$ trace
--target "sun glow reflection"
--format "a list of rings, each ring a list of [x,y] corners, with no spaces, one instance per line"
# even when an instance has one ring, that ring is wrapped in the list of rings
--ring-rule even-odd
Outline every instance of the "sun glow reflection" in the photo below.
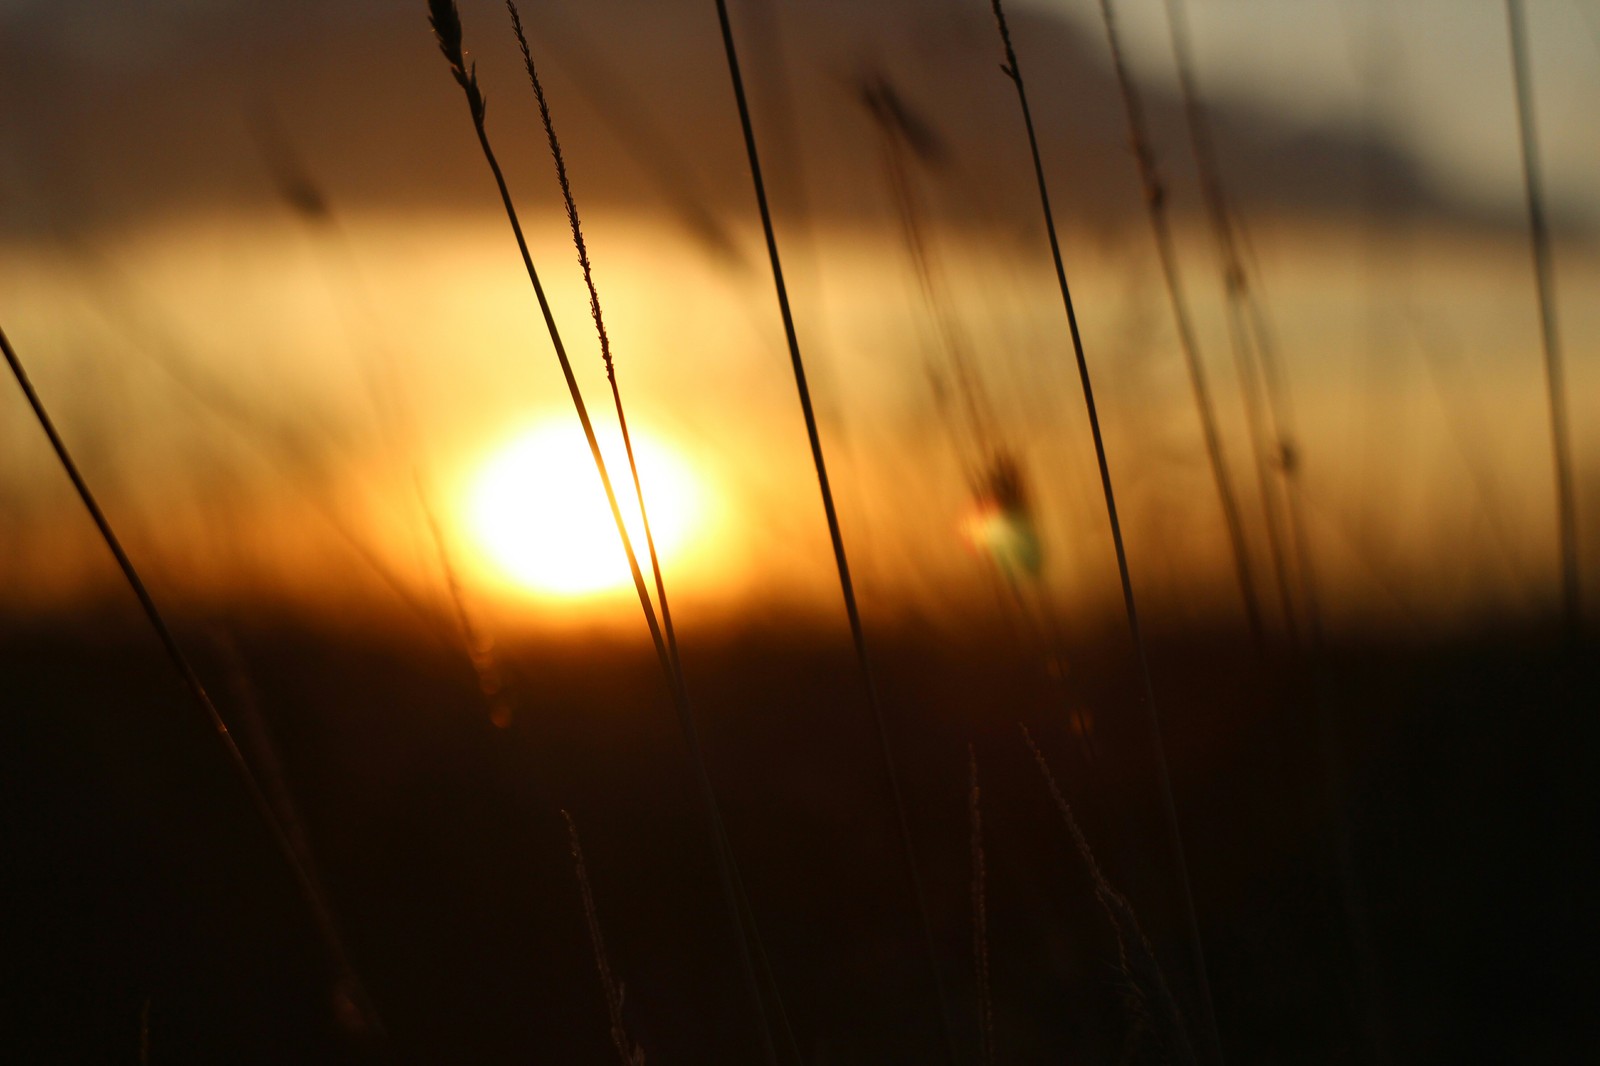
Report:
[[[579,598],[631,585],[631,576],[613,517],[581,427],[571,419],[539,423],[493,451],[473,478],[466,503],[466,517],[474,541],[498,575],[522,589],[556,598]],[[665,568],[707,532],[706,491],[682,455],[649,435],[630,427],[657,550]],[[648,581],[649,565],[643,526],[619,434],[597,431],[624,521]]]

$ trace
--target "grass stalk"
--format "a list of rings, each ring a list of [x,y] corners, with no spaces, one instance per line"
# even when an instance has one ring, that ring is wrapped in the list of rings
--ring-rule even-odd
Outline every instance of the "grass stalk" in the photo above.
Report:
[[[564,157],[544,89],[514,0],[506,0],[506,6],[547,138],[580,267],[589,298],[591,314],[640,513],[667,652],[680,687],[687,691],[673,618],[618,381],[614,359],[590,259]],[[708,792],[708,802],[714,814],[716,832],[727,855],[733,889],[749,933],[756,962],[767,982],[778,1017],[779,1027],[797,1058],[798,1053],[780,992],[770,966],[762,939],[733,854],[719,802]],[[685,738],[698,761],[700,748],[691,717],[686,717]]]
[[[471,665],[492,724],[499,728],[509,728],[514,718],[514,707],[506,692],[504,678],[495,654],[492,640],[476,624],[468,607],[459,574],[419,474],[414,471],[416,498],[435,551],[437,564],[444,580],[461,644]]]
[[[475,67],[465,63],[460,18],[454,0],[429,0],[430,23],[455,81],[463,91],[480,148],[493,177],[598,474],[624,550],[636,592],[687,743],[703,802],[725,901],[735,933],[742,974],[756,1019],[765,1062],[776,1066],[776,1055],[752,959],[752,954],[738,902],[735,875],[713,790],[698,739],[681,674],[667,645],[618,502],[617,496],[574,372],[530,252],[510,191],[488,136],[485,121],[486,103],[477,81]]]
[[[1196,1061],[1180,1012],[1163,975],[1154,951],[1141,927],[1131,903],[1112,886],[1101,867],[1070,805],[1066,800],[1044,755],[1025,726],[1018,726],[1080,858],[1090,875],[1092,888],[1116,940],[1119,954],[1118,964],[1130,998],[1130,1007],[1148,1023],[1159,1022],[1161,1035],[1167,1051],[1179,1062],[1191,1064]]]
[[[622,1017],[623,989],[611,969],[578,829],[569,812],[561,810],[568,829],[569,844],[591,944],[606,1003],[610,1026],[609,1035],[623,1066],[643,1066],[645,1059],[643,1050],[633,1040],[627,1031]]]
[[[354,968],[326,896],[222,718],[193,665],[181,647],[68,450],[5,333],[0,328],[0,349],[56,456],[107,547],[206,725],[211,729],[230,768],[286,865],[311,915],[318,934],[338,975],[337,991],[348,998],[367,1028],[381,1037],[383,1024]]]
[[[515,714],[497,661],[492,638],[476,624],[468,608],[462,582],[439,523],[431,492],[417,460],[419,432],[391,346],[381,341],[359,361],[381,440],[390,458],[410,467],[409,495],[420,517],[449,603],[456,636],[472,668],[491,723],[500,728],[509,728]],[[330,293],[343,287],[346,299],[334,301],[342,308],[357,307],[360,317],[347,311],[342,317],[352,353],[360,353],[362,331],[371,338],[383,333],[381,317],[375,313],[371,292],[364,283],[348,228],[270,110],[265,105],[253,111],[251,126],[264,161],[285,204],[319,241],[325,254],[321,258],[328,273]],[[427,560],[419,550],[418,566],[427,567]],[[336,272],[342,275],[342,287],[333,284]],[[329,253],[339,260],[337,271]]]
[[[1542,348],[1545,367],[1556,490],[1564,617],[1569,636],[1576,638],[1581,625],[1581,600],[1578,561],[1578,534],[1574,480],[1571,457],[1562,351],[1555,304],[1554,269],[1545,211],[1527,41],[1526,18],[1521,0],[1507,0],[1508,30],[1531,249],[1538,302]]]
[[[1233,555],[1237,582],[1250,629],[1259,648],[1265,637],[1260,604],[1250,566],[1248,546],[1236,494],[1228,468],[1209,385],[1177,263],[1176,250],[1166,206],[1166,191],[1157,165],[1139,91],[1126,64],[1110,0],[1098,0],[1121,99],[1163,279],[1200,422],[1204,446]]]
[[[970,348],[955,317],[942,272],[938,270],[923,223],[923,213],[912,180],[907,153],[927,164],[943,160],[943,147],[928,125],[910,111],[886,77],[879,75],[864,79],[857,93],[879,129],[883,148],[885,170],[901,224],[903,238],[924,304],[935,324],[938,340],[951,366],[964,415],[979,453],[978,470],[985,470],[1001,450],[996,443],[995,420],[970,360]],[[969,470],[969,479],[976,480],[980,475]]]
[[[1287,504],[1281,497],[1293,491],[1294,467],[1286,459],[1282,412],[1274,402],[1274,390],[1267,385],[1267,365],[1275,361],[1265,337],[1252,333],[1248,305],[1253,297],[1223,185],[1208,115],[1197,85],[1183,0],[1165,0],[1165,9],[1188,138],[1203,203],[1213,236],[1225,295],[1227,328],[1244,406],[1271,562],[1279,590],[1284,622],[1292,644],[1298,645],[1299,637],[1294,585],[1289,572],[1289,553],[1305,550],[1285,529]],[[1280,493],[1277,474],[1285,481]],[[1296,559],[1297,571],[1305,571]]]
[[[584,283],[589,297],[590,310],[627,460],[634,492],[640,511],[663,633],[673,667],[681,673],[681,662],[664,581],[615,368],[614,359],[579,215],[571,187],[564,156],[546,97],[517,8],[513,0],[504,0],[537,104],[550,149]]]
[[[1330,846],[1343,919],[1360,973],[1351,995],[1370,1061],[1381,1062],[1387,1058],[1377,997],[1374,993],[1376,968],[1348,817],[1341,745],[1330,692],[1311,554],[1303,527],[1298,470],[1293,456],[1287,395],[1282,382],[1266,314],[1248,278],[1235,221],[1223,187],[1217,149],[1195,74],[1184,0],[1164,0],[1189,139],[1202,196],[1218,252],[1228,310],[1228,324],[1246,401],[1269,537],[1292,642],[1299,648],[1285,563],[1282,524],[1287,519],[1287,540],[1297,573],[1310,638],[1304,675],[1310,696]],[[1284,514],[1275,509],[1271,463],[1264,454],[1263,437],[1277,444]],[[1265,394],[1265,412],[1260,410],[1257,389]]]
[[[806,374],[783,271],[735,41],[725,0],[715,0],[733,94],[735,99],[787,345],[818,484],[853,645],[876,732],[883,770],[895,809],[905,871],[913,895],[939,1011],[946,1060],[953,1065],[957,1060],[953,1030],[918,862],[889,735],[870,660]]]
[[[639,168],[651,176],[661,198],[685,228],[719,265],[741,271],[746,265],[737,244],[720,219],[707,206],[708,197],[691,167],[652,117],[650,104],[628,88],[628,79],[570,18],[565,18],[559,5],[548,5],[539,10],[542,36],[554,40],[547,57],[564,73],[601,123],[610,127],[618,145]]]
[[[1204,952],[1157,708],[1144,637],[1139,623],[1136,602],[1087,360],[1057,233],[1026,89],[1011,39],[1001,0],[991,0],[1005,57],[1002,69],[1015,88],[1029,145],[1045,227],[1069,329],[1095,451],[1124,600],[1125,612],[1143,691],[1143,701],[1156,762],[1171,858],[1179,887],[1189,938],[1195,978],[1215,1060],[1222,1062],[1222,1057]]]

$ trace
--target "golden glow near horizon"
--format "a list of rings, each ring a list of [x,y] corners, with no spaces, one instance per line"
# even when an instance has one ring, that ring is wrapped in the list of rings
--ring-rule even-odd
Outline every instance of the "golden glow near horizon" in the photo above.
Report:
[[[465,518],[474,543],[498,576],[518,588],[549,597],[572,599],[608,592],[632,583],[615,521],[581,427],[572,417],[536,423],[495,450],[473,475],[466,502]],[[664,567],[709,531],[704,485],[681,454],[646,433],[631,428],[632,441],[649,510],[651,530]],[[622,514],[642,568],[648,577],[649,564],[642,521],[619,434],[597,431]]]

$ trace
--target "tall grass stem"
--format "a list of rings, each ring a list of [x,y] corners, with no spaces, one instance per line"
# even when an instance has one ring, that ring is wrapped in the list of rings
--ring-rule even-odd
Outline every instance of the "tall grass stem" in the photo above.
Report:
[[[1147,1015],[1152,1010],[1159,1010],[1159,1019],[1167,1049],[1178,1061],[1193,1065],[1195,1058],[1183,1020],[1151,946],[1129,901],[1112,885],[1102,869],[1074,812],[1066,799],[1046,758],[1026,727],[1019,725],[1025,743],[1029,749],[1080,858],[1089,873],[1093,890],[1116,940],[1119,954],[1119,968],[1139,1011]]]
[[[1555,472],[1564,619],[1570,636],[1576,637],[1581,625],[1581,599],[1578,558],[1578,533],[1562,351],[1555,303],[1553,262],[1544,202],[1525,15],[1522,0],[1507,0],[1508,30],[1531,249],[1539,310],[1541,338],[1546,373],[1551,441]]]
[[[893,751],[869,656],[851,575],[784,276],[754,132],[726,0],[715,0],[728,66],[787,345],[816,474],[853,645],[876,730],[882,764],[895,809],[905,870],[914,898],[939,1011],[947,1061],[953,1065],[957,1060],[954,1036],[929,913]]]
[[[564,156],[547,99],[515,1],[505,2],[547,138],[574,245],[589,300],[592,317],[642,523],[668,656],[686,700],[687,687],[671,610],[616,371],[614,359],[590,259]],[[712,813],[715,831],[731,874],[732,887],[749,934],[755,961],[767,981],[782,1033],[795,1057],[799,1057],[783,1000],[775,978],[734,855],[716,795],[707,790],[707,802]],[[685,738],[696,761],[703,761],[691,714],[684,717]]]
[[[30,380],[21,361],[4,332],[0,328],[0,349],[54,452],[138,602],[146,618],[204,720],[214,734],[227,761],[251,805],[287,865],[313,919],[317,931],[338,974],[340,994],[347,995],[368,1026],[379,1036],[383,1033],[382,1022],[354,968],[330,906],[316,879],[241,751],[192,664],[187,657],[81,473]]]
[[[765,1062],[776,1066],[776,1054],[754,968],[749,941],[738,904],[738,893],[716,802],[681,676],[666,644],[585,403],[533,260],[508,186],[488,136],[485,122],[486,104],[473,68],[465,63],[460,19],[454,0],[429,0],[430,21],[441,51],[465,97],[479,145],[493,177],[602,486],[625,553],[636,592],[687,743],[702,798],[724,898],[734,930],[742,975],[755,1017]]]
[[[1203,200],[1217,248],[1228,311],[1228,327],[1241,377],[1269,537],[1292,643],[1305,654],[1303,675],[1310,695],[1334,869],[1344,923],[1360,973],[1351,992],[1354,1012],[1361,1018],[1367,1054],[1374,1063],[1387,1060],[1378,998],[1374,993],[1376,967],[1351,835],[1337,722],[1327,689],[1325,657],[1313,566],[1300,512],[1299,473],[1293,456],[1287,397],[1280,378],[1272,335],[1255,288],[1250,284],[1234,216],[1224,190],[1216,145],[1195,74],[1184,0],[1164,0],[1188,134]],[[1301,649],[1287,574],[1285,546],[1292,557],[1300,582],[1301,603],[1309,632],[1309,647]],[[1278,444],[1282,497],[1277,499],[1271,462],[1264,446],[1269,441]],[[1263,412],[1257,389],[1266,395]]]
[[[562,809],[561,813],[568,829],[569,845],[592,948],[606,1003],[610,1027],[609,1034],[623,1066],[643,1066],[644,1054],[628,1033],[623,1020],[623,991],[611,968],[577,825],[568,811]]]
[[[1293,582],[1289,572],[1290,552],[1301,547],[1287,531],[1276,473],[1291,483],[1295,472],[1285,459],[1282,411],[1275,409],[1273,390],[1264,384],[1269,372],[1263,366],[1274,358],[1263,337],[1250,333],[1247,306],[1253,294],[1237,241],[1206,109],[1198,88],[1191,52],[1189,28],[1182,0],[1164,0],[1186,130],[1202,199],[1215,244],[1224,291],[1227,329],[1243,402],[1271,561],[1279,591],[1284,623],[1292,645],[1300,644]],[[1292,490],[1292,484],[1284,485],[1284,494]]]
[[[1139,91],[1126,64],[1110,0],[1098,0],[1139,176],[1165,287],[1173,315],[1175,329],[1186,366],[1199,419],[1205,451],[1219,501],[1235,565],[1236,577],[1249,626],[1259,648],[1264,643],[1264,628],[1259,600],[1251,570],[1248,544],[1224,450],[1207,376],[1179,271],[1176,250],[1166,206],[1167,193],[1159,171]]]
[[[1134,592],[1084,346],[1066,274],[1026,88],[1011,39],[1001,0],[991,0],[1005,56],[1002,72],[1011,80],[1016,92],[1029,145],[1048,242],[1068,324],[1094,446],[1125,605],[1125,611],[1143,690],[1143,699],[1158,774],[1171,858],[1178,881],[1197,985],[1214,1057],[1219,1064],[1222,1057],[1203,946],[1155,699],[1146,646],[1139,620]]]
[[[589,298],[591,316],[595,326],[601,355],[641,517],[663,631],[670,657],[676,669],[682,670],[675,632],[659,559],[615,369],[614,360],[590,260],[564,158],[546,97],[517,8],[513,0],[506,0],[506,5],[546,133],[583,279]]]

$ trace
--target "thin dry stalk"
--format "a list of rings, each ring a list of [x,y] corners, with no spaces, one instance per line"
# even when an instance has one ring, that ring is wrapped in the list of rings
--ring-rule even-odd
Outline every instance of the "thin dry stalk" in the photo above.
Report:
[[[564,157],[544,89],[514,0],[506,0],[506,6],[546,133],[577,256],[590,302],[590,310],[641,517],[667,651],[681,687],[687,688],[672,615],[619,386],[609,338],[587,248]],[[798,1052],[783,1000],[770,966],[760,933],[728,840],[719,805],[712,799],[716,828],[732,874],[732,883],[751,938],[753,952],[770,989],[780,1028],[796,1058]],[[687,737],[698,759],[698,737]]]
[[[1061,251],[1025,85],[1011,39],[1001,0],[991,0],[1005,57],[1001,70],[1015,87],[1030,149],[1046,232],[1067,320],[1097,459],[1124,600],[1125,612],[1135,653],[1161,791],[1170,853],[1184,908],[1196,978],[1216,1060],[1222,1061],[1203,945],[1197,917],[1155,699],[1147,650],[1139,622],[1134,592],[1088,365]]]
[[[473,669],[492,724],[499,728],[509,728],[514,718],[514,708],[506,693],[503,675],[496,657],[492,639],[477,626],[467,606],[459,575],[434,512],[422,487],[421,478],[416,476],[417,499],[436,552],[437,561],[444,578],[460,639]]]
[[[1554,269],[1545,214],[1524,11],[1521,0],[1507,0],[1508,32],[1511,53],[1530,240],[1539,309],[1541,336],[1545,367],[1556,487],[1564,615],[1569,636],[1576,637],[1581,626],[1581,611],[1576,504],[1570,445],[1562,352],[1554,298]]]
[[[923,936],[926,959],[937,1000],[947,1061],[953,1065],[957,1060],[953,1028],[914,845],[887,726],[876,687],[839,522],[784,276],[736,45],[725,0],[715,0],[733,94],[735,98],[786,341],[819,488],[854,649],[874,723],[882,765],[895,810],[904,867],[913,896]]]
[[[1124,60],[1110,0],[1100,0],[1100,7],[1127,122],[1131,144],[1143,188],[1161,270],[1200,421],[1203,441],[1234,557],[1236,576],[1251,631],[1259,646],[1264,638],[1261,610],[1249,564],[1249,552],[1235,492],[1227,463],[1204,365],[1178,269],[1175,246],[1166,209],[1166,192],[1157,166],[1139,93]]]
[[[643,613],[659,657],[672,675],[657,617],[620,510],[613,484],[551,309],[534,264],[503,173],[488,138],[485,123],[486,103],[476,78],[475,66],[467,67],[464,57],[459,13],[453,0],[429,0],[430,22],[441,51],[450,66],[452,75],[463,91],[482,152],[494,178],[511,227],[552,343],[624,548]]]
[[[563,71],[600,121],[612,128],[618,146],[644,171],[651,175],[667,206],[677,214],[682,224],[723,267],[742,270],[747,264],[737,244],[721,220],[708,208],[706,195],[691,163],[684,159],[671,137],[663,135],[657,122],[652,121],[650,102],[628,89],[628,79],[563,12],[562,5],[546,5],[539,10],[542,36],[554,41],[547,58]]]
[[[224,756],[244,790],[248,800],[292,874],[335,969],[341,993],[347,996],[366,1026],[381,1036],[382,1023],[352,964],[330,906],[310,868],[300,854],[201,681],[77,467],[5,333],[0,328],[0,348],[35,417],[45,433],[59,461],[139,603],[146,618],[187,689],[204,722],[215,734]]]
[[[974,746],[968,744],[969,774],[968,805],[970,833],[970,855],[972,871],[971,896],[973,916],[973,957],[977,990],[980,1031],[980,1062],[985,1066],[993,1066],[995,1059],[995,1037],[988,937],[987,872],[982,830],[981,797]]]
[[[944,160],[944,147],[930,126],[913,112],[884,75],[867,76],[858,89],[859,97],[880,130],[885,169],[898,212],[906,248],[924,302],[934,322],[939,341],[949,361],[968,425],[981,457],[977,467],[981,468],[1004,450],[996,442],[995,419],[979,379],[971,366],[970,347],[952,309],[945,282],[923,224],[923,213],[906,157],[908,153],[925,164],[936,164]]]
[[[1365,988],[1353,991],[1356,1012],[1364,1019],[1366,1051],[1374,1063],[1385,1059],[1378,999],[1372,992],[1375,966],[1350,834],[1337,729],[1326,689],[1322,629],[1310,549],[1303,529],[1298,468],[1292,451],[1289,406],[1264,309],[1249,281],[1236,222],[1223,187],[1217,149],[1195,76],[1184,0],[1164,0],[1190,142],[1203,199],[1216,243],[1228,309],[1228,325],[1242,379],[1270,541],[1284,598],[1285,618],[1294,623],[1277,523],[1283,520],[1269,494],[1273,466],[1282,477],[1282,503],[1288,519],[1288,547],[1300,577],[1302,601],[1310,636],[1307,675],[1316,727],[1324,796],[1333,844],[1333,859],[1347,935],[1358,958]],[[1275,463],[1264,455],[1262,435],[1276,444],[1280,458]],[[1480,465],[1470,466],[1486,502],[1490,495],[1481,478]],[[1264,392],[1266,412],[1258,411],[1257,388]],[[1430,346],[1424,343],[1430,370],[1437,371]],[[1451,423],[1460,443],[1464,438],[1452,412]],[[1490,508],[1488,515],[1498,532],[1497,513]],[[1298,645],[1297,632],[1291,627],[1290,636]]]
[[[320,892],[322,885],[308,835],[285,777],[283,763],[268,722],[261,712],[258,691],[250,679],[238,647],[226,634],[217,633],[215,645],[227,677],[235,728],[242,740],[241,750],[247,752],[266,797]]]
[[[1181,1062],[1192,1063],[1196,1061],[1181,1015],[1150,944],[1129,901],[1110,884],[1098,862],[1076,817],[1061,791],[1047,760],[1025,726],[1018,725],[1078,854],[1090,875],[1093,890],[1116,940],[1119,954],[1118,965],[1130,997],[1129,1004],[1135,1015],[1155,1025],[1152,1009],[1159,1010],[1159,1030],[1169,1051]]]
[[[1227,328],[1244,406],[1271,560],[1279,590],[1284,621],[1292,644],[1300,643],[1293,587],[1288,568],[1290,551],[1303,552],[1303,545],[1286,534],[1278,475],[1284,478],[1284,495],[1294,491],[1294,468],[1284,461],[1284,412],[1277,408],[1274,390],[1265,383],[1275,359],[1265,337],[1250,333],[1247,305],[1253,298],[1224,190],[1207,113],[1196,83],[1183,0],[1164,0],[1190,149],[1195,163],[1202,200],[1214,238],[1225,296]]]
[[[562,809],[561,814],[568,827],[570,848],[590,939],[606,1002],[610,1025],[610,1037],[624,1066],[644,1066],[644,1053],[627,1032],[622,1016],[623,990],[612,971],[606,950],[601,926],[578,830],[570,813]]]
[[[578,260],[589,297],[591,316],[595,325],[601,356],[610,389],[643,527],[665,639],[675,667],[682,672],[676,637],[656,546],[615,369],[613,356],[590,260],[564,158],[545,93],[524,31],[519,12],[513,0],[506,0],[506,5],[536,100],[554,163]]]
[[[510,192],[488,136],[485,121],[486,104],[474,70],[465,63],[460,16],[453,0],[428,0],[430,23],[454,79],[463,92],[482,153],[495,181],[505,211],[608,502],[626,556],[638,599],[677,713],[700,789],[726,906],[735,931],[743,978],[757,1023],[765,1060],[775,1066],[776,1055],[755,970],[749,940],[740,909],[736,875],[682,677],[682,672],[666,642],[618,502],[617,496],[572,367],[530,252]]]
[[[365,382],[382,441],[391,458],[403,460],[410,465],[410,496],[421,514],[452,611],[457,636],[472,667],[492,723],[499,728],[509,728],[514,715],[490,637],[474,624],[457,571],[440,529],[431,501],[432,496],[416,461],[419,435],[393,351],[387,343],[379,343],[362,361]],[[271,110],[264,105],[251,112],[251,125],[264,161],[284,202],[339,260],[346,299],[338,301],[341,308],[357,308],[361,322],[348,312],[343,316],[347,339],[356,351],[362,327],[370,337],[381,331],[381,319],[374,312],[371,294],[362,277],[349,233],[331,202]],[[335,271],[325,255],[330,280]],[[418,565],[427,566],[419,554]]]

